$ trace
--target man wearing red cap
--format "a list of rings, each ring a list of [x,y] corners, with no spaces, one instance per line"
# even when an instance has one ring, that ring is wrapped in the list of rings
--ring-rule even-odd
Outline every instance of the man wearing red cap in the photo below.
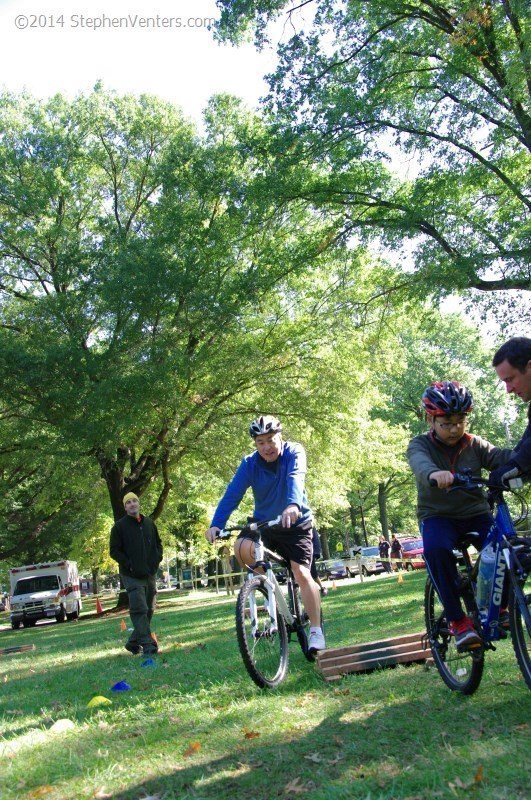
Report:
[[[156,573],[162,558],[163,548],[157,528],[153,520],[141,514],[139,499],[136,494],[129,492],[122,498],[126,514],[113,525],[110,537],[110,555],[119,565],[120,576],[128,595],[130,616],[134,629],[124,648],[136,655],[143,649],[144,656],[157,654],[158,647],[151,633],[150,624],[156,605]]]

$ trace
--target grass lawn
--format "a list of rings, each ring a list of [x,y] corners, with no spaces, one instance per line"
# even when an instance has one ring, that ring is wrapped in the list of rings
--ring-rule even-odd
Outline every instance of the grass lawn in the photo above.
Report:
[[[510,641],[500,643],[496,653],[489,653],[481,686],[474,696],[465,698],[446,689],[435,669],[416,665],[347,676],[334,683],[325,683],[314,665],[305,661],[296,642],[291,644],[288,680],[275,692],[262,692],[248,679],[237,648],[234,625],[234,598],[206,592],[183,596],[161,594],[153,626],[162,648],[154,667],[141,667],[142,658],[130,656],[122,647],[127,634],[119,629],[124,616],[83,617],[76,623],[38,625],[32,629],[1,632],[0,649],[34,642],[35,650],[0,657],[0,796],[3,800],[113,798],[124,800],[194,800],[246,798],[257,800],[303,796],[317,800],[339,800],[343,798],[421,800],[432,798],[480,798],[484,800],[529,800],[531,789],[529,766],[530,694],[519,672]],[[338,586],[323,600],[329,647],[333,647],[422,630],[423,571],[405,574],[401,584],[395,576]],[[88,709],[89,701],[98,694],[111,700],[111,704]],[[116,695],[110,689],[117,681],[126,681],[133,689]],[[67,730],[57,730],[59,720],[69,720]]]

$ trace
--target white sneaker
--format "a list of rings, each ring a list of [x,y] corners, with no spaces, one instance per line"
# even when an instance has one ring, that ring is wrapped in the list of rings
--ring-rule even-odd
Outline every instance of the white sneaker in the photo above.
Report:
[[[308,647],[310,652],[314,652],[326,649],[325,637],[322,633],[316,632],[310,632]]]

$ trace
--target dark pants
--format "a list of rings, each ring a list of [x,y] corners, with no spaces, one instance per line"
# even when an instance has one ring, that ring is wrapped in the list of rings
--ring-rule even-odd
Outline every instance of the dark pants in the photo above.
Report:
[[[150,576],[146,578],[135,578],[121,574],[121,578],[128,595],[129,603],[129,612],[134,629],[127,643],[133,646],[141,646],[149,650],[156,646],[151,636],[150,624],[156,605],[156,576]]]
[[[488,532],[494,522],[489,514],[483,514],[467,519],[457,518],[431,517],[422,521],[420,525],[423,541],[423,553],[428,570],[445,610],[447,621],[458,621],[464,617],[459,595],[459,582],[456,562],[456,558],[452,551],[459,546],[466,534],[476,531],[479,535],[476,547],[478,551],[483,548]]]

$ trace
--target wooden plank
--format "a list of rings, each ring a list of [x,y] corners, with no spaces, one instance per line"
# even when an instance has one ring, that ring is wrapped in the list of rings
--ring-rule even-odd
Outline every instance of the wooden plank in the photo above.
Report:
[[[0,649],[0,656],[30,650],[34,650],[36,645],[32,644],[30,645],[22,645],[10,647],[8,648]]]
[[[339,648],[332,648],[320,652],[322,653],[338,655],[344,654],[361,653],[384,647],[404,645],[413,642],[418,642],[426,634],[422,633],[406,634],[396,637],[387,638],[387,639],[355,644]]]
[[[431,650],[428,644],[425,648],[425,632],[421,632],[382,640],[357,644],[352,646],[320,651],[317,658],[317,664],[326,680],[337,680],[341,675],[381,668],[394,666],[401,663],[432,663]]]
[[[361,661],[353,661],[335,665],[323,664],[321,669],[324,676],[345,674],[373,669],[393,666],[400,663],[412,663],[425,662],[431,659],[430,651],[420,649],[407,653],[397,653],[390,655],[381,654],[372,658]]]

